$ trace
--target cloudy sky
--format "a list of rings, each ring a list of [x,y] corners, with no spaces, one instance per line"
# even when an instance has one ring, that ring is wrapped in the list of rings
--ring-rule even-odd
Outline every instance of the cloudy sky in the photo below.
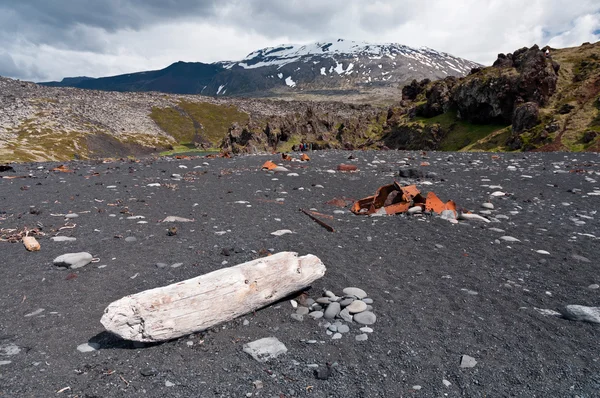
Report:
[[[511,52],[518,48],[534,44],[567,47],[600,40],[600,1],[596,0],[267,0],[0,0],[0,75],[34,81],[59,80],[66,76],[105,76],[144,70],[160,69],[178,60],[207,62],[241,59],[256,49],[286,43],[305,43],[340,38],[377,43],[394,42],[414,46],[425,46],[489,65],[499,52]]]

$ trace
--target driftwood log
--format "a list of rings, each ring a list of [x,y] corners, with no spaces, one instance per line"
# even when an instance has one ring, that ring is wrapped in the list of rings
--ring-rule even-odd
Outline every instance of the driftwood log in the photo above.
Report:
[[[107,330],[127,340],[146,342],[164,341],[200,331],[243,315],[270,304],[306,287],[324,275],[326,269],[320,259],[313,255],[299,256],[295,252],[281,252],[273,255],[215,271],[198,277],[166,286],[148,290],[122,298],[112,303],[105,309],[101,322]]]

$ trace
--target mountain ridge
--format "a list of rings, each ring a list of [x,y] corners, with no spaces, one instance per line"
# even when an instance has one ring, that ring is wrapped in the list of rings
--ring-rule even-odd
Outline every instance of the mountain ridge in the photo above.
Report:
[[[463,77],[472,69],[482,65],[425,47],[416,48],[394,43],[379,44],[339,40],[298,45],[291,44],[260,49],[252,52],[240,61],[222,61],[210,63],[179,61],[159,70],[139,72],[99,78],[80,77],[64,79],[60,82],[42,82],[38,84],[55,87],[71,87],[109,91],[157,91],[175,94],[198,94],[214,96],[277,97],[293,97],[307,93],[323,95],[370,94],[382,90],[381,98],[398,93],[399,87],[415,79],[429,79],[434,80],[450,76]]]

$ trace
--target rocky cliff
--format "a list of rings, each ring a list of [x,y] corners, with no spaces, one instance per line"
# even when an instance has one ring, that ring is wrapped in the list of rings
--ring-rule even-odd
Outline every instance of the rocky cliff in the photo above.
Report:
[[[403,105],[409,109],[397,123],[396,129],[402,131],[411,126],[420,129],[430,126],[437,126],[437,149],[526,150],[599,150],[600,114],[600,56],[600,43],[593,44],[587,43],[579,47],[563,49],[540,48],[536,45],[530,48],[522,48],[511,54],[499,54],[492,67],[474,68],[468,76],[459,79],[451,77],[436,81],[414,81],[403,89]]]

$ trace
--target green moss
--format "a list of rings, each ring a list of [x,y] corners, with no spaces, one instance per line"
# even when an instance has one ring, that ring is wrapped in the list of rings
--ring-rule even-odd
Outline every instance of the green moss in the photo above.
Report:
[[[202,126],[201,132],[203,137],[207,139],[213,144],[218,145],[227,134],[229,129],[233,123],[246,124],[249,120],[249,115],[238,110],[238,108],[232,105],[218,105],[207,103],[197,103],[182,101],[178,104],[191,118],[195,122],[199,122]]]
[[[82,132],[69,132],[51,129],[52,128],[35,126],[33,122],[30,120],[24,122],[18,127],[9,131],[17,137],[7,139],[4,150],[0,154],[0,162],[28,162],[54,160],[58,161],[67,160],[72,160],[75,154],[83,158],[87,157],[88,151],[85,142],[86,133]]]
[[[178,142],[192,142],[195,132],[193,121],[191,119],[188,115],[173,108],[160,108],[154,107],[151,112],[150,116],[161,129],[173,137]]]
[[[439,149],[445,151],[458,151],[482,139],[499,130],[504,129],[507,125],[487,124],[476,124],[457,119],[456,112],[450,111],[431,118],[415,117],[415,122],[420,123],[424,126],[430,126],[437,124],[447,132],[440,144]]]
[[[233,123],[246,124],[249,120],[249,115],[241,111],[236,107],[232,105],[219,105],[201,102],[194,102],[181,100],[176,107],[160,108],[154,107],[151,112],[150,116],[162,130],[174,137],[177,142],[181,144],[186,144],[191,143],[197,140],[202,141],[208,141],[216,148],[225,136]]]
[[[300,144],[301,140],[299,136],[294,135],[284,142],[280,141],[276,149],[280,152],[291,152],[293,147]]]

